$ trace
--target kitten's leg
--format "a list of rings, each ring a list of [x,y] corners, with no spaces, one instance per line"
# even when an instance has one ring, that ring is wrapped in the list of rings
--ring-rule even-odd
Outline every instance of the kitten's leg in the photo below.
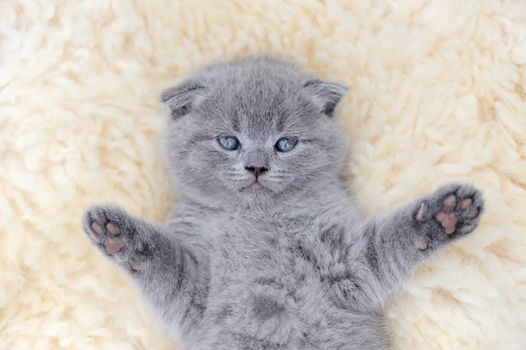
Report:
[[[471,233],[478,225],[483,208],[483,201],[481,193],[470,185],[452,184],[442,187],[434,193],[398,210],[384,218],[376,220],[368,225],[366,232],[369,238],[366,254],[367,261],[380,282],[381,289],[387,294],[391,289],[402,281],[417,262],[429,255],[436,249],[445,245],[455,239]]]
[[[84,215],[83,227],[90,240],[101,252],[128,272],[143,291],[147,298],[160,310],[165,321],[183,326],[193,324],[201,315],[206,297],[207,289],[207,272],[204,267],[206,257],[200,256],[198,252],[184,245],[175,238],[164,233],[161,228],[131,216],[119,208],[107,206],[89,208]]]

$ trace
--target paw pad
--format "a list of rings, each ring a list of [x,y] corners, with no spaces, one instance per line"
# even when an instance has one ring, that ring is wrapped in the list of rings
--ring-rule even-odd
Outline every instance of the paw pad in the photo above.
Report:
[[[111,255],[112,255],[118,252],[123,249],[126,245],[124,241],[123,240],[115,239],[109,239],[104,243],[106,251]]]
[[[456,192],[446,195],[442,202],[442,206],[436,214],[435,218],[441,225],[447,235],[450,235],[459,230],[460,233],[468,233],[472,231],[476,225],[475,223],[467,222],[474,219],[479,215],[481,203],[480,194],[476,191],[470,193],[464,188],[460,187]],[[475,197],[480,203],[476,203]]]
[[[144,239],[141,223],[123,211],[117,208],[108,206],[104,207],[92,207],[86,211],[83,221],[83,227],[88,237],[99,250],[119,264],[134,272],[143,270],[143,263],[149,256],[148,251],[154,246]]]
[[[461,204],[461,208],[464,209],[465,209],[472,205],[473,201],[471,198],[467,198],[463,200]]]
[[[453,209],[456,204],[456,196],[452,194],[450,194],[445,198],[443,202],[444,206],[445,207],[449,209],[449,208]]]
[[[448,213],[443,212],[439,212],[435,217],[440,223],[445,230],[446,234],[452,234],[455,230],[458,219],[456,213],[452,212]]]
[[[450,236],[458,233],[463,234],[469,233],[475,229],[478,223],[483,206],[483,200],[480,192],[468,185],[449,185],[438,190],[435,194],[424,200],[420,203],[414,217],[417,222],[434,222],[439,224],[440,232]],[[425,250],[424,243],[418,242],[414,242],[420,250]]]
[[[90,226],[92,230],[96,236],[96,240],[100,241],[104,245],[105,249],[108,254],[112,255],[122,250],[126,245],[125,241],[121,239],[109,238],[118,236],[120,232],[119,226],[115,223],[110,221],[104,226],[103,222],[93,221]],[[107,237],[103,236],[107,235]]]
[[[114,223],[113,222],[109,222],[106,226],[107,229],[110,234],[110,235],[115,236],[119,234],[120,230],[118,226]]]
[[[92,230],[97,234],[100,235],[103,233],[103,229],[101,225],[97,222],[93,222],[91,225]]]

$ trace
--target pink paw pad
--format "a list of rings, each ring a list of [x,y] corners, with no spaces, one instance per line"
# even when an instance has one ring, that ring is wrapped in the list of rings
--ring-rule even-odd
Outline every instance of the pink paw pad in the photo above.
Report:
[[[120,230],[118,226],[114,223],[113,222],[109,222],[106,226],[107,229],[110,235],[115,236],[119,234]]]
[[[461,208],[464,209],[465,209],[472,205],[473,201],[471,198],[468,198],[464,199],[461,203]]]
[[[106,251],[110,254],[112,255],[118,252],[124,248],[126,244],[123,240],[117,239],[110,239],[104,243]]]
[[[101,225],[97,222],[93,222],[91,225],[91,229],[98,235],[101,235],[103,233],[103,229]]]
[[[451,238],[456,238],[459,234],[464,235],[470,233],[477,227],[480,216],[483,210],[483,200],[480,192],[468,185],[450,185],[449,187],[445,187],[436,192],[434,196],[420,203],[413,217],[417,222],[423,222],[432,220],[439,230],[439,234],[444,234]],[[431,243],[424,241],[415,242],[416,247],[421,250],[427,250],[427,243]]]
[[[444,199],[443,203],[446,208],[451,209],[456,205],[456,196],[452,194],[450,194]]]
[[[455,231],[457,222],[458,220],[457,215],[453,212],[448,213],[440,211],[435,217],[437,221],[439,221],[442,226],[445,230],[446,235],[447,234],[451,234]]]

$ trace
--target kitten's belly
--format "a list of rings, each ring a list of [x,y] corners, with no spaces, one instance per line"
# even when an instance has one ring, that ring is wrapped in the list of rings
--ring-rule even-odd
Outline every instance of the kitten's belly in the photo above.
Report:
[[[383,349],[382,344],[384,337],[381,333],[381,318],[375,314],[359,314],[337,307],[330,297],[329,286],[320,279],[320,273],[309,261],[302,257],[296,239],[288,239],[286,234],[278,238],[263,234],[258,237],[227,237],[214,267],[213,278],[208,311],[215,329],[214,336],[215,348],[220,349],[223,344],[230,344],[230,349],[328,349],[333,348],[352,349],[356,348],[348,344],[359,340],[362,345],[359,349],[370,349],[366,344],[369,337],[375,349]]]

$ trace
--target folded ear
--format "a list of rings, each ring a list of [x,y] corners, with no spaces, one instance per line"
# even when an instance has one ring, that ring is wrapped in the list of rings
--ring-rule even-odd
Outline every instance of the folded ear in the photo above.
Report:
[[[205,91],[205,87],[200,83],[196,81],[186,81],[165,90],[161,93],[161,102],[168,107],[171,115],[174,120],[185,115],[192,111],[192,109],[196,104]]]
[[[307,93],[312,97],[314,101],[320,108],[320,112],[332,117],[334,110],[336,106],[340,100],[347,92],[348,88],[342,85],[336,83],[328,82],[317,79],[312,79],[305,82],[303,86]]]

